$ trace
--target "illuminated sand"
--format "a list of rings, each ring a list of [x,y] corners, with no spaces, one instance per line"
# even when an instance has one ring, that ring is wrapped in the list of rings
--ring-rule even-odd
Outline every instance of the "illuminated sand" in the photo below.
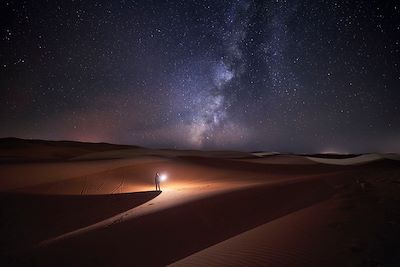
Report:
[[[109,150],[105,152],[89,152],[84,159],[75,157],[55,162],[44,162],[3,164],[0,170],[2,187],[1,262],[8,264],[39,266],[73,266],[77,264],[88,266],[132,265],[139,266],[164,266],[170,264],[180,266],[308,266],[385,263],[386,259],[396,259],[395,241],[400,221],[392,211],[398,208],[400,178],[398,161],[389,160],[384,157],[370,162],[371,157],[353,157],[356,164],[344,166],[318,163],[303,156],[265,154],[254,157],[250,154],[229,152],[210,152],[209,156],[204,152],[162,151],[161,155],[154,154],[154,150],[134,154],[129,148],[124,155],[120,149]],[[168,174],[168,180],[161,185],[162,193],[154,191],[154,175],[157,170]],[[114,156],[106,160],[103,154]],[[397,155],[389,155],[395,160]]]
[[[373,165],[366,165],[355,173],[350,172],[324,179],[335,188],[336,193],[331,197],[312,206],[293,212],[214,245],[173,263],[168,266],[338,266],[396,266],[400,260],[399,255],[400,249],[397,244],[400,233],[400,219],[398,212],[400,175],[398,163],[387,162]]]
[[[146,158],[133,159],[105,160],[100,162],[92,161],[73,161],[63,162],[27,163],[15,165],[16,164],[3,165],[0,169],[0,176],[7,179],[0,179],[0,191],[4,191],[15,190],[28,187],[30,186],[41,185],[48,183],[55,183],[59,181],[67,180],[73,178],[77,178],[88,175],[89,176],[98,173],[124,166],[130,166],[150,161],[150,162],[165,160],[158,158]]]

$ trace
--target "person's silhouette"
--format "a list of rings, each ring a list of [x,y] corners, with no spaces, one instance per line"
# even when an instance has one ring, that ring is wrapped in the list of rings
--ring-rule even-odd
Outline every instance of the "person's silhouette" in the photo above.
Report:
[[[157,172],[155,176],[155,179],[156,191],[161,191],[160,184],[160,180],[161,178],[159,173]]]

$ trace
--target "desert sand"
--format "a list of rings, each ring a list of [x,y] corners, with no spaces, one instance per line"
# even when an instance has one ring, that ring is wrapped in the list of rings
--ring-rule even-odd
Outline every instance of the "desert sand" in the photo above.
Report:
[[[400,164],[398,155],[371,154],[334,157],[323,155],[288,155],[264,152],[253,153],[230,151],[163,150],[119,145],[3,139],[0,143],[0,164],[1,230],[0,261],[2,266],[258,266],[394,266],[400,263],[398,240],[400,236]],[[169,176],[161,186],[162,192],[154,191],[154,175],[157,170]]]

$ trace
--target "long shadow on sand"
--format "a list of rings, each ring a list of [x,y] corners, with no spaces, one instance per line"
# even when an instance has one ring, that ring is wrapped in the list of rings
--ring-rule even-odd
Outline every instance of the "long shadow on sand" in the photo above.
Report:
[[[42,248],[34,252],[33,257],[28,260],[28,265],[47,266],[72,266],[78,264],[86,266],[164,266],[198,251],[279,217],[308,206],[328,198],[333,194],[333,189],[320,180],[308,180],[299,182],[276,185],[267,185],[254,187],[212,196],[146,215],[119,223],[106,228],[99,229],[58,242]]]
[[[27,248],[47,239],[100,221],[133,208],[146,202],[158,196],[161,192],[151,191],[146,192],[140,192],[106,195],[48,195],[13,193],[4,193],[0,194],[0,255],[18,250]]]

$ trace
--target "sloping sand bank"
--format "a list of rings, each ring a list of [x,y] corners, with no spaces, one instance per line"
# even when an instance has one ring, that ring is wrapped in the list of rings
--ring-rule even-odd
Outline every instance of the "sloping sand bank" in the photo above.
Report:
[[[52,237],[57,236],[76,229],[87,226],[138,206],[158,196],[160,192],[151,191],[147,192],[141,192],[121,194],[80,196],[81,195],[49,195],[6,193],[1,194],[0,213],[2,219],[0,225],[0,250],[5,253],[33,247],[42,241]]]
[[[59,264],[71,265],[78,261],[82,264],[119,265],[126,263],[126,255],[135,254],[135,264],[142,266],[159,266],[167,264],[250,229],[296,210],[306,207],[331,196],[334,190],[323,182],[316,180],[301,180],[299,181],[285,182],[272,185],[256,186],[240,190],[236,190],[203,198],[146,215],[125,220],[123,222],[68,238],[40,248],[35,253],[32,261],[42,266],[46,265]],[[156,253],[157,257],[153,256],[155,249],[163,251]],[[68,257],[64,252],[69,250]]]
[[[34,149],[25,143],[18,150],[20,162],[0,162],[0,235],[0,266],[164,266],[170,264],[182,266],[397,266],[400,261],[400,248],[397,244],[400,237],[400,164],[396,154],[342,155],[315,155],[311,157],[327,162],[317,162],[301,155],[267,155],[257,156],[227,151],[222,152],[155,150],[133,147],[122,148],[107,144],[72,144],[73,148],[52,158],[53,145],[59,153],[70,143],[34,142],[36,147],[46,152],[42,162],[35,157],[32,163],[22,152],[34,153]],[[167,173],[169,178],[162,186],[163,192],[153,192],[155,171]],[[13,151],[3,152],[11,156]]]

